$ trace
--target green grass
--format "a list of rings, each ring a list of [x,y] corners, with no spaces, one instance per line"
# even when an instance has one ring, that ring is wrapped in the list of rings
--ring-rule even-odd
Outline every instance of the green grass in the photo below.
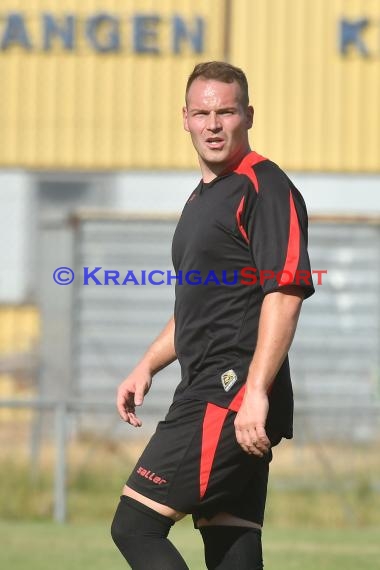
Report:
[[[113,544],[109,534],[109,522],[62,525],[46,522],[9,522],[2,520],[0,524],[0,535],[2,539],[2,547],[0,551],[0,567],[5,570],[84,570],[121,570],[127,566]],[[280,529],[268,526],[264,533],[265,570],[375,570],[379,567],[380,553],[380,528],[364,529]],[[181,550],[191,570],[204,570],[202,546],[198,533],[193,530],[190,519],[177,524],[171,534],[171,539]]]
[[[267,528],[264,535],[265,570],[375,570],[379,569],[380,551],[380,528],[364,529],[306,529],[302,528],[282,529]]]
[[[340,489],[330,489],[326,486],[319,488],[307,488],[290,486],[280,487],[275,473],[270,480],[266,514],[266,524],[278,527],[314,527],[319,528],[330,527],[380,527],[380,492],[362,477],[355,480],[349,488],[344,487],[345,480],[342,475]],[[70,522],[80,523],[109,520],[116,506],[126,474],[131,470],[130,465],[120,467],[117,463],[113,465],[108,456],[101,453],[97,464],[93,459],[90,465],[71,467],[68,474],[67,497],[68,518]],[[42,467],[33,477],[26,461],[17,462],[9,459],[0,460],[1,483],[0,488],[0,518],[10,520],[36,520],[45,521],[52,518],[53,508],[53,470],[50,464]]]
[[[111,442],[94,441],[89,439],[70,446],[68,457],[68,525],[58,525],[51,522],[53,510],[54,449],[46,448],[34,473],[26,455],[1,452],[0,461],[1,482],[0,489],[0,568],[6,570],[116,570],[128,567],[110,539],[109,526],[124,481],[134,463],[137,452],[129,445],[127,449]],[[380,495],[377,484],[380,465],[378,446],[362,459],[356,449],[344,454],[340,449],[333,476],[328,477],[316,459],[315,449],[306,449],[296,455],[284,446],[284,451],[278,450],[275,464],[271,474],[263,539],[265,563],[265,570],[377,570],[380,566]],[[183,554],[191,570],[204,570],[202,543],[189,518],[175,525],[170,537]],[[332,458],[336,457],[335,449],[328,450]]]

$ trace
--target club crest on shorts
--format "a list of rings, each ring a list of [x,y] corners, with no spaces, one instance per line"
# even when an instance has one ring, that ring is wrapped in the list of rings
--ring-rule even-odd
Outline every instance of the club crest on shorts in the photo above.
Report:
[[[221,378],[222,386],[227,393],[236,382],[237,380],[237,376],[234,370],[232,369],[231,369],[226,371],[221,375]]]

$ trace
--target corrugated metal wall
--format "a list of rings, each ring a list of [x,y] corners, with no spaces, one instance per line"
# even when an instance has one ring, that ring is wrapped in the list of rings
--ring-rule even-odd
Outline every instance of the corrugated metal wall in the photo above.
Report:
[[[219,0],[162,0],[159,5],[151,0],[88,0],[79,3],[67,0],[58,3],[47,0],[31,0],[27,4],[11,0],[3,0],[0,10],[3,38],[9,11],[21,12],[32,47],[29,51],[12,44],[0,54],[0,74],[2,78],[2,87],[0,91],[0,164],[4,166],[21,165],[31,168],[78,169],[187,167],[195,161],[186,137],[181,135],[182,128],[181,111],[184,89],[187,77],[199,57],[209,59],[221,57],[223,36],[223,15]],[[98,53],[90,46],[85,35],[86,23],[90,17],[105,12],[118,18],[121,47],[117,53]],[[62,26],[65,14],[74,14],[76,21],[76,43],[74,52],[65,51],[59,38],[52,41],[52,51],[42,52],[42,16],[44,12],[51,13]],[[173,19],[176,15],[181,17],[192,33],[196,28],[195,18],[202,18],[207,27],[204,34],[207,38],[202,55],[195,53],[189,41],[182,41],[180,54],[173,53]],[[158,38],[145,37],[145,45],[158,45],[159,54],[135,53],[134,48],[136,25],[134,17],[157,15],[161,21],[154,28]],[[104,32],[99,34],[99,41],[105,43]]]
[[[344,223],[337,221],[312,221],[310,231],[310,253],[314,269],[328,270],[314,297],[305,302],[291,354],[293,379],[297,403],[315,406],[314,412],[300,418],[303,427],[297,434],[312,439],[347,436],[354,439],[371,437],[377,419],[366,412],[360,417],[358,408],[369,408],[372,402],[380,400],[380,302],[378,294],[380,283],[380,224]],[[118,270],[122,276],[130,269],[139,277],[141,270],[171,269],[170,244],[175,224],[175,220],[106,218],[80,217],[75,240],[76,254],[76,275],[73,311],[73,374],[75,395],[89,399],[108,399],[170,317],[173,309],[174,287],[163,286],[111,285],[83,285],[83,267],[103,267],[97,274],[104,284],[104,269]],[[170,401],[179,378],[179,364],[174,364],[157,376],[143,411],[143,416],[152,419],[162,416]]]
[[[299,170],[346,171],[380,171],[380,48],[380,3],[376,0],[318,0],[314,2],[307,0],[266,1],[239,0],[233,4],[235,8],[232,29],[231,60],[246,69],[251,81],[251,95],[256,111],[254,140],[264,154],[268,153],[288,169]],[[352,24],[351,34],[358,42],[347,45],[346,56],[339,51],[343,32],[343,19]],[[360,40],[369,51],[367,58],[359,52]],[[360,29],[359,22],[367,18],[368,24]]]
[[[260,152],[268,155],[287,169],[380,172],[380,122],[380,6],[378,0],[317,0],[264,0],[163,0],[158,4],[152,0],[87,0],[80,3],[68,0],[58,3],[47,0],[30,0],[27,4],[16,0],[2,0],[0,11],[0,166],[60,169],[177,168],[192,168],[197,164],[188,137],[182,132],[181,109],[186,79],[196,61],[225,58],[227,49],[230,61],[244,67],[249,77],[256,118],[252,140]],[[101,12],[114,16],[119,21],[120,51],[96,53],[85,34],[88,20]],[[66,15],[73,14],[76,25],[74,48],[70,51],[64,49],[62,39],[56,34],[51,41],[51,49],[43,51],[43,13],[51,13],[56,25],[67,28]],[[157,47],[159,53],[136,53],[137,16],[156,16],[161,20],[142,36],[144,46]],[[178,15],[187,27],[188,36],[181,43],[180,53],[173,53],[173,20]],[[197,17],[204,22],[204,47],[197,54],[190,37],[197,29]],[[347,53],[343,56],[339,46],[343,35],[344,19],[354,40],[347,43]],[[98,45],[108,46],[111,28],[108,24],[95,35]],[[10,30],[9,14],[17,11],[21,18],[17,29]],[[23,34],[31,49],[18,46]],[[228,4],[231,12],[225,29],[225,15]]]

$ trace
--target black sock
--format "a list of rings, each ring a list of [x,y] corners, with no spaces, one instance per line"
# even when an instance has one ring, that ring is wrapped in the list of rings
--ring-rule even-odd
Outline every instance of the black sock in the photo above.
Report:
[[[115,543],[133,570],[188,570],[188,566],[174,546],[167,538],[170,529],[174,522],[171,518],[162,515],[139,502],[129,497],[122,495],[112,523],[111,534]]]
[[[261,530],[247,527],[227,526],[205,526],[199,528],[201,533],[205,548],[205,559],[208,570],[263,570],[263,564],[261,538]]]

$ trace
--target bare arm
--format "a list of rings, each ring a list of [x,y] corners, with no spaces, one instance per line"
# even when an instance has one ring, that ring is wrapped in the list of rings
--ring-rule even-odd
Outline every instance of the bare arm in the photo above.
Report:
[[[171,318],[160,334],[154,341],[134,369],[119,386],[117,394],[117,408],[122,419],[135,427],[140,427],[142,423],[135,413],[135,406],[140,406],[143,402],[145,394],[149,391],[152,381],[153,375],[177,359],[174,346],[174,337],[175,325],[174,318]]]
[[[268,293],[265,297],[262,305],[259,323],[258,339],[254,355],[248,371],[245,394],[239,411],[235,419],[235,428],[237,440],[243,449],[248,453],[261,456],[269,450],[270,442],[266,434],[265,425],[269,407],[267,394],[270,387],[287,354],[293,340],[303,299],[303,293],[301,288],[294,286],[286,286],[279,292]]]

